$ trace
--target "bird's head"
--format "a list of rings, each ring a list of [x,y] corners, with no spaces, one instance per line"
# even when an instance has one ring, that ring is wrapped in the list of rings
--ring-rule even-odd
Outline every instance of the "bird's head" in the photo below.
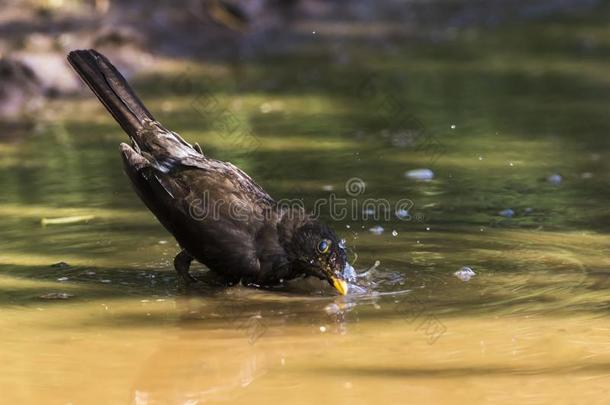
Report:
[[[317,221],[311,221],[297,228],[292,236],[290,247],[290,253],[292,264],[305,274],[310,276],[314,276],[327,281],[342,295],[347,295],[348,285],[343,275],[347,260],[347,254],[343,243],[331,228]]]

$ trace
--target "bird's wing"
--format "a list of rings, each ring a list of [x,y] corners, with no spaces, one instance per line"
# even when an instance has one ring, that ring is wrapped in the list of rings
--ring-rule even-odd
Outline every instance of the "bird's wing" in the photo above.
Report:
[[[254,204],[266,206],[275,204],[273,199],[248,175],[233,164],[209,158],[188,143],[178,134],[165,128],[156,121],[146,120],[138,131],[138,138],[143,145],[139,153],[147,158],[158,171],[169,174],[174,177],[183,177],[200,184],[195,189],[209,189],[211,184],[224,184],[225,193],[236,193],[236,197],[242,200],[247,200]],[[223,181],[219,183],[219,179]]]
[[[254,237],[264,225],[266,212],[272,209],[273,203],[271,197],[248,176],[231,164],[210,159],[193,157],[187,162],[174,161],[171,166],[163,165],[160,169],[158,161],[138,152],[127,144],[122,144],[121,149],[126,171],[140,197],[159,220],[174,236],[181,246],[196,258],[218,272],[228,276],[235,274],[237,279],[243,276],[256,275],[260,269]]]

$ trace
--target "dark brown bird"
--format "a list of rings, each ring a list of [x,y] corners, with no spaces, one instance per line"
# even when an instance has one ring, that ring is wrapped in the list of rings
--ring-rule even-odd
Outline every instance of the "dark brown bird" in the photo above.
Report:
[[[348,285],[342,276],[347,262],[345,249],[333,230],[298,208],[282,207],[246,174],[234,165],[205,156],[197,144],[191,145],[175,133],[164,128],[145,107],[119,72],[104,56],[94,50],[78,50],[70,53],[67,60],[130,137],[131,145],[121,143],[120,148],[125,170],[137,194],[163,225],[177,240],[182,250],[175,258],[174,265],[180,276],[187,281],[195,281],[189,273],[190,264],[194,258],[222,277],[230,284],[241,282],[250,285],[269,286],[302,276],[314,276],[327,281],[342,295],[347,293]]]

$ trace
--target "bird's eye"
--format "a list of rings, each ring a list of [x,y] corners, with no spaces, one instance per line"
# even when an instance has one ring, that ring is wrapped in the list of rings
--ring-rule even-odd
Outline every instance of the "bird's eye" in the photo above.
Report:
[[[331,245],[331,241],[324,239],[325,240],[320,241],[317,247],[318,252],[323,254],[328,252],[330,248]]]

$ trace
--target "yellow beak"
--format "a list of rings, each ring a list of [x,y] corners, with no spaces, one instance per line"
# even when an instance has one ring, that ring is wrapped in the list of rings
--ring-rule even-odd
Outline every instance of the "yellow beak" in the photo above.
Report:
[[[338,278],[334,277],[331,278],[333,287],[338,291],[340,295],[346,295],[348,291],[348,286],[347,282]]]

